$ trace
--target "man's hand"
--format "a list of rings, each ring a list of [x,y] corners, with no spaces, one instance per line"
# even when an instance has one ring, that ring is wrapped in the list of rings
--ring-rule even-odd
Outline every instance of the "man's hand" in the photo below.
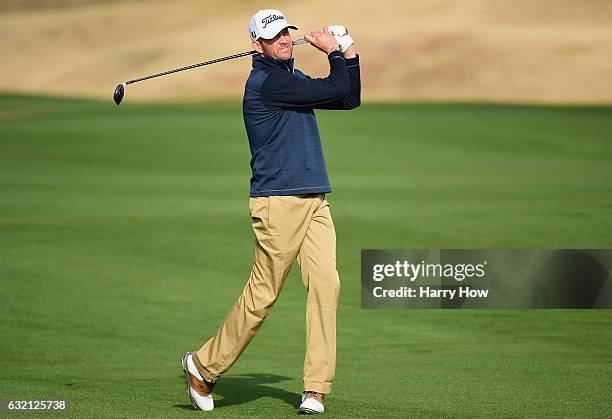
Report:
[[[312,31],[304,36],[307,41],[319,50],[328,54],[334,51],[339,50],[339,45],[337,41],[333,35],[331,35],[327,27],[323,27],[321,31]]]
[[[354,44],[352,37],[348,33],[348,31],[346,27],[342,25],[330,25],[328,28],[329,32],[334,36],[338,43],[340,47],[341,52],[345,52],[350,46]]]

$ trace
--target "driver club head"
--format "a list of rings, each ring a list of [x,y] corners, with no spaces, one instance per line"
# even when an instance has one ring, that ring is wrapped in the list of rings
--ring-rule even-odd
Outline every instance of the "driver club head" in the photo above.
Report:
[[[118,105],[120,104],[123,98],[124,94],[124,88],[126,84],[127,83],[122,83],[118,85],[117,86],[114,92],[113,99],[114,97],[114,102]]]

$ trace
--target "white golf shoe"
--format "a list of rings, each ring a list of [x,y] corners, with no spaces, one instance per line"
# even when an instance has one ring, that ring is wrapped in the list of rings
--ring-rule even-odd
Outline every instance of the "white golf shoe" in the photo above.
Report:
[[[312,392],[304,392],[302,396],[302,402],[298,410],[298,413],[305,414],[316,414],[323,413],[324,411],[323,399],[324,395],[320,393]]]
[[[206,382],[197,369],[192,359],[192,352],[186,352],[182,358],[182,367],[186,377],[187,383],[187,392],[194,408],[198,410],[211,411],[214,409],[214,404],[212,394],[214,383]]]

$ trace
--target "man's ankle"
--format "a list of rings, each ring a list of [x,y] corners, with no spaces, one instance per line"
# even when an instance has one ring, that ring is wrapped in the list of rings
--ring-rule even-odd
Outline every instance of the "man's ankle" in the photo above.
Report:
[[[311,398],[312,398],[322,403],[325,395],[322,393],[311,391],[305,391],[304,394],[304,399]]]

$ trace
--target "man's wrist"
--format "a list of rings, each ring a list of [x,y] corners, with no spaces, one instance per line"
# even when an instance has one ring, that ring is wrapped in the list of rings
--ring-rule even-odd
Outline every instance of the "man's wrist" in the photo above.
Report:
[[[347,59],[351,59],[356,57],[356,48],[354,42],[352,45],[347,48],[344,52],[344,57]]]
[[[341,48],[338,44],[335,48],[327,52],[328,56],[330,54],[333,52],[340,51],[341,53]]]
[[[330,59],[334,57],[339,57],[344,58],[344,56],[342,52],[338,49],[336,50],[334,50],[328,53],[328,59]]]

